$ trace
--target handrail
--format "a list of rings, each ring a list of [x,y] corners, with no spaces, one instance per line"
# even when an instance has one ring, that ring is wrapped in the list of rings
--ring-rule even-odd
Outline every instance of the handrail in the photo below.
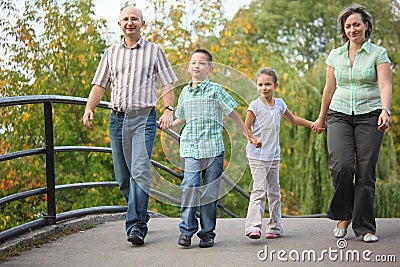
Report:
[[[23,233],[27,231],[48,225],[55,224],[59,221],[64,219],[103,212],[121,212],[126,211],[126,206],[98,207],[93,207],[56,214],[56,203],[55,194],[57,191],[99,187],[118,186],[117,182],[92,182],[58,185],[55,184],[54,165],[54,154],[64,152],[90,152],[111,153],[111,148],[105,147],[73,146],[54,146],[53,135],[52,103],[57,103],[86,105],[87,99],[83,98],[66,96],[46,95],[33,95],[29,96],[21,96],[0,98],[0,107],[30,104],[44,104],[45,130],[45,147],[29,149],[0,155],[0,162],[33,155],[46,154],[46,187],[29,190],[6,196],[0,199],[0,206],[15,201],[29,197],[43,194],[47,194],[47,212],[42,212],[43,218],[26,223],[0,233],[0,242],[12,237]],[[181,180],[183,179],[183,175],[152,159],[151,161],[152,165],[165,171]],[[180,201],[164,193],[151,189],[150,194],[163,198],[175,204],[179,205]],[[180,136],[173,131],[169,130],[162,130],[174,139],[179,141]],[[238,216],[224,207],[223,205],[217,204],[219,208],[234,218]],[[101,101],[98,107],[102,108],[109,109],[109,102]]]
[[[7,230],[0,233],[0,242],[33,229],[53,224],[63,220],[90,214],[109,212],[126,212],[126,206],[112,206],[92,207],[56,214],[56,202],[55,195],[56,191],[79,189],[83,188],[106,187],[118,186],[117,182],[113,181],[109,182],[91,182],[71,184],[57,185],[55,183],[54,164],[54,154],[65,152],[90,152],[111,153],[111,148],[107,147],[71,146],[54,146],[54,142],[52,112],[52,103],[58,103],[80,105],[86,105],[87,98],[53,95],[33,95],[29,96],[20,96],[0,98],[0,107],[29,104],[44,104],[45,136],[45,147],[29,149],[0,155],[0,162],[33,155],[46,154],[46,187],[29,190],[6,196],[0,199],[0,206],[5,205],[10,202],[37,195],[47,194],[47,212],[43,213],[43,218],[29,222]],[[245,198],[249,199],[249,194],[228,177],[224,174],[221,178]],[[151,160],[152,165],[165,171],[182,181],[183,175],[154,160]],[[162,192],[150,188],[150,194],[165,199],[172,203],[179,205],[180,201]],[[283,217],[294,218],[306,218],[325,217],[327,214],[314,214],[310,215],[294,216],[283,215]],[[180,137],[176,132],[169,130],[162,130],[178,142]],[[217,202],[217,206],[223,211],[233,217],[239,217],[222,205]],[[97,107],[109,109],[110,102],[101,101]]]
[[[28,104],[43,104],[47,102],[55,103],[72,104],[86,105],[87,98],[75,97],[70,96],[52,95],[30,95],[26,96],[19,96],[0,98],[0,107],[7,106],[21,105]],[[109,108],[110,102],[101,101],[97,107],[104,108]]]

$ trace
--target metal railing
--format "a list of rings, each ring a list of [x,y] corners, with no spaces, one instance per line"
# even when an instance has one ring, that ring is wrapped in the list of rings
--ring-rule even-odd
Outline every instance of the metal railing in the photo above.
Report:
[[[56,224],[57,222],[71,218],[92,214],[101,213],[126,212],[126,206],[109,206],[93,207],[65,212],[56,214],[56,192],[66,190],[101,187],[114,187],[119,185],[115,181],[105,182],[91,182],[70,184],[56,185],[55,180],[55,161],[54,157],[55,153],[66,152],[90,152],[111,153],[111,148],[105,147],[71,146],[54,146],[53,121],[53,111],[52,104],[56,103],[80,105],[86,105],[87,99],[75,97],[47,95],[37,95],[35,96],[23,96],[0,98],[0,107],[31,104],[44,104],[45,147],[41,148],[36,148],[4,154],[0,155],[0,162],[34,155],[45,154],[46,170],[46,187],[29,190],[6,196],[0,199],[0,206],[4,206],[8,203],[29,197],[46,194],[47,196],[47,212],[43,212],[41,218],[7,230],[0,233],[0,242],[28,231],[48,225]],[[181,180],[184,176],[156,161],[151,160],[153,166],[161,169]],[[181,204],[179,200],[154,189],[151,189],[150,194],[167,200],[177,205]],[[227,209],[223,205],[217,204],[220,209],[233,217],[237,217],[234,213]],[[166,129],[166,133],[179,141],[179,135],[172,131]],[[109,109],[109,103],[102,100],[98,106],[100,108]],[[223,178],[229,183],[234,183],[226,176]],[[243,189],[236,187],[239,191]],[[242,191],[245,195],[247,192]]]
[[[111,148],[105,147],[73,146],[54,146],[53,121],[53,111],[52,104],[57,103],[79,105],[86,105],[87,98],[82,98],[65,96],[45,95],[34,95],[32,96],[23,96],[0,98],[0,107],[31,104],[44,104],[45,147],[41,148],[36,148],[4,154],[0,155],[0,162],[34,155],[45,154],[46,170],[46,187],[29,190],[9,195],[0,199],[0,206],[4,206],[8,203],[29,197],[46,194],[47,196],[47,212],[42,212],[42,218],[26,223],[4,231],[0,233],[0,242],[34,229],[49,225],[53,225],[60,221],[91,214],[105,213],[126,212],[127,206],[102,206],[73,210],[57,214],[56,211],[56,192],[66,190],[70,190],[86,188],[107,187],[114,187],[119,185],[115,181],[103,182],[92,182],[56,185],[55,180],[55,161],[54,157],[55,153],[68,152],[90,152],[111,153]],[[181,204],[179,200],[164,193],[150,188],[150,195],[159,197],[178,205]],[[182,181],[183,175],[152,159],[151,161],[154,167],[162,169]],[[235,190],[245,198],[249,199],[249,194],[228,177],[223,175],[223,181],[229,184]],[[221,211],[221,218],[225,212],[232,217],[239,217],[224,206],[223,198],[217,204]],[[173,138],[179,141],[179,135],[169,129],[164,131]],[[109,109],[109,102],[101,101],[97,108]],[[283,216],[286,217],[324,217],[325,213],[305,216]]]

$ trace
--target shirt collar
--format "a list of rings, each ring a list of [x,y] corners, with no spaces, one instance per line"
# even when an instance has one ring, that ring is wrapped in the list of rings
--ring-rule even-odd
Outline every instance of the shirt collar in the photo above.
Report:
[[[370,53],[370,49],[371,45],[370,41],[365,41],[362,46],[360,50],[364,50],[365,52],[369,54]],[[347,41],[343,46],[339,48],[339,54],[341,54],[346,53],[347,55],[349,45],[349,41]]]
[[[192,88],[192,82],[191,80],[188,84],[189,88],[189,90],[195,91],[194,90],[198,91],[202,90],[206,87],[209,82],[209,80],[207,76],[196,88]]]
[[[136,44],[133,48],[142,47],[144,46],[145,42],[144,37],[143,39],[141,35],[139,38],[139,39]],[[120,41],[120,47],[123,48],[128,48],[125,44],[125,40],[123,36]]]

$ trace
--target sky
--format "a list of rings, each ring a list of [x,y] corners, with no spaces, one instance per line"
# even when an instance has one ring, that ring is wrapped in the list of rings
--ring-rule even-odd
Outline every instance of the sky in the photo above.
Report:
[[[112,2],[108,0],[93,0],[94,6],[95,4],[94,10],[98,18],[103,18],[107,20],[108,31],[114,33],[111,38],[114,40],[118,40],[122,32],[121,31],[117,23],[120,10],[121,6],[127,2],[127,0],[113,0]],[[240,8],[249,4],[252,0],[222,0],[224,6],[226,17],[230,20]],[[138,1],[130,1],[134,3],[144,14],[146,20],[152,19],[146,16],[146,7],[150,5],[147,0],[142,0]]]

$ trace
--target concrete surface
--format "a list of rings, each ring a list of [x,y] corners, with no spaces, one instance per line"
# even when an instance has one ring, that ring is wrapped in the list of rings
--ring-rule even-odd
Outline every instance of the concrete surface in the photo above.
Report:
[[[268,240],[264,238],[257,240],[251,240],[244,236],[244,227],[245,219],[218,219],[217,224],[215,246],[211,248],[199,248],[197,235],[192,238],[192,245],[189,249],[181,247],[176,243],[179,235],[178,224],[181,220],[177,218],[152,218],[149,222],[149,231],[143,246],[134,246],[126,241],[126,236],[124,230],[124,220],[99,223],[96,228],[65,236],[23,253],[5,262],[0,262],[0,266],[8,267],[13,266],[69,266],[179,266],[318,266],[400,266],[400,219],[377,218],[377,234],[380,238],[378,243],[364,243],[350,230],[345,238],[339,241],[333,235],[334,222],[326,218],[313,219],[287,218],[283,219],[284,235],[278,239]],[[377,262],[383,259],[387,262]]]

